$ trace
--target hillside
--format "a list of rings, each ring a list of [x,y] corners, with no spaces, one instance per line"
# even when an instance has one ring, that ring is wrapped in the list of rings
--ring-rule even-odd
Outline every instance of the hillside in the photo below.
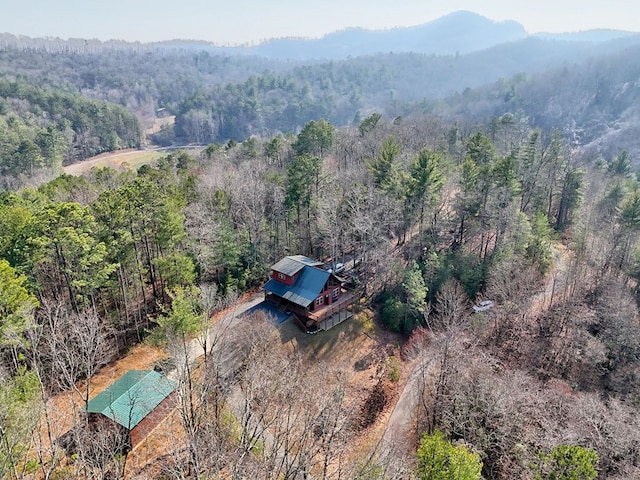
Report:
[[[253,138],[240,144],[211,145],[192,156],[181,150],[134,169],[94,169],[81,176],[65,175],[36,188],[5,194],[0,205],[0,279],[5,322],[0,403],[9,451],[0,444],[5,476],[25,466],[43,476],[79,479],[130,472],[129,478],[189,478],[222,476],[268,478],[271,474],[331,479],[360,478],[364,472],[378,479],[410,478],[418,472],[420,439],[440,430],[444,444],[467,453],[485,480],[528,479],[537,472],[553,471],[556,456],[577,468],[585,457],[593,479],[635,479],[640,459],[637,406],[640,395],[640,316],[637,305],[640,190],[623,157],[597,166],[578,155],[567,137],[521,121],[498,128],[491,122],[473,128],[417,115],[393,122],[373,114],[354,127],[337,128],[325,121],[310,121],[297,135]],[[274,264],[293,253],[351,266],[361,298],[353,307],[354,317],[329,330],[307,334],[294,322],[278,323],[268,317],[236,315],[264,297],[259,291]],[[119,358],[150,350],[133,346],[149,342],[165,349],[124,363],[149,368],[158,358],[172,357],[158,364],[177,383],[178,401],[168,420],[131,451],[112,449],[109,423],[91,425],[90,435],[83,428],[83,403],[117,377]],[[62,398],[75,399],[65,410],[79,427],[66,434],[56,416]],[[471,306],[490,299],[495,307],[477,314]],[[59,436],[73,439],[75,450],[62,450]],[[227,319],[208,331],[210,317]],[[210,354],[193,364],[205,349]]]
[[[463,469],[467,480],[631,480],[640,476],[640,34],[610,31],[530,35],[516,22],[497,23],[465,11],[423,25],[385,31],[345,30],[317,39],[276,39],[256,46],[230,49],[182,40],[152,44],[0,36],[0,479],[138,480],[257,479],[388,480],[456,478]],[[86,404],[128,372],[142,368],[166,376],[171,387],[151,410],[144,402],[160,393],[128,391],[87,414]]]
[[[604,55],[595,56],[584,62],[567,63],[561,67],[530,75],[520,75],[500,81],[489,87],[468,92],[463,96],[452,97],[430,109],[432,113],[448,117],[481,122],[491,117],[499,121],[517,121],[526,117],[529,122],[544,129],[556,128],[566,133],[588,158],[595,159],[601,156],[608,160],[626,149],[636,167],[640,162],[640,143],[638,129],[640,90],[637,80],[640,75],[640,67],[636,60],[640,52],[640,46],[635,44]]]
[[[470,11],[458,11],[424,24],[407,27],[400,27],[384,30],[368,30],[360,28],[352,28],[327,34],[318,39],[300,38],[272,38],[254,46],[222,47],[205,42],[194,42],[183,40],[175,40],[155,43],[154,46],[171,49],[183,49],[191,51],[203,50],[213,54],[236,56],[249,55],[281,60],[309,62],[346,59],[350,57],[367,56],[383,53],[416,53],[430,55],[455,55],[471,53],[504,44],[534,38],[576,43],[584,43],[593,46],[612,40],[628,38],[640,32],[608,30],[594,30],[551,34],[547,33],[531,34],[527,33],[522,25],[514,21],[497,22]]]
[[[243,48],[241,52],[272,58],[302,60],[325,59],[340,60],[349,57],[371,55],[383,52],[406,53],[419,53],[441,55],[463,54],[491,47],[503,43],[520,40],[527,36],[523,27],[515,22],[495,22],[474,13],[461,11],[446,16],[426,24],[405,28],[397,28],[385,31],[369,31],[361,29],[346,30],[329,34],[317,40],[305,39],[274,39],[253,47]],[[239,53],[229,49],[221,51],[228,53]]]
[[[514,99],[507,105],[495,101],[513,93],[496,96],[471,91],[500,80],[502,85],[511,85],[510,77],[523,78],[523,74],[544,89],[546,81],[557,82],[541,72],[561,68],[569,72],[580,72],[583,64],[611,61],[638,42],[636,36],[625,37],[598,43],[528,38],[503,44],[468,54],[434,56],[414,53],[385,53],[330,62],[297,63],[242,56],[217,56],[196,48],[175,49],[133,44],[82,44],[52,40],[33,43],[28,39],[6,43],[0,51],[0,71],[10,78],[18,74],[58,88],[71,86],[77,92],[95,99],[116,102],[135,113],[145,126],[151,126],[160,115],[176,115],[175,129],[169,125],[153,137],[156,142],[166,145],[176,142],[203,144],[232,140],[241,141],[253,135],[268,136],[280,132],[296,132],[309,120],[324,118],[338,126],[355,124],[373,112],[380,112],[388,119],[420,112],[442,115],[449,118],[466,109],[466,121],[483,119],[519,109],[547,128],[553,120],[561,130],[569,125],[566,118],[545,118],[536,109],[540,102]],[[566,84],[580,90],[585,81]],[[435,109],[434,102],[446,98]],[[563,93],[563,101],[571,96]]]
[[[142,140],[142,133],[138,119],[123,107],[109,102],[93,100],[60,88],[44,88],[26,80],[12,81],[0,78],[0,175],[7,177],[29,176],[43,169],[59,171],[63,164],[72,163],[96,154],[121,148],[140,147]]]

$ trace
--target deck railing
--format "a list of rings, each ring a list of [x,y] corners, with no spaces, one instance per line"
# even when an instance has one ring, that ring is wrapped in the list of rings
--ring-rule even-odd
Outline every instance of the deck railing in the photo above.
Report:
[[[347,308],[357,300],[357,295],[352,292],[345,292],[340,297],[338,301],[313,312],[308,313],[307,316],[315,322],[318,323],[336,313]]]
[[[353,291],[345,291],[335,303],[323,306],[314,311],[310,312],[303,308],[297,305],[282,299],[277,296],[267,295],[267,299],[274,303],[278,309],[282,309],[295,314],[300,324],[307,324],[305,328],[311,328],[316,327],[319,323],[337,313],[345,310],[350,306],[357,302],[359,296],[357,292]]]

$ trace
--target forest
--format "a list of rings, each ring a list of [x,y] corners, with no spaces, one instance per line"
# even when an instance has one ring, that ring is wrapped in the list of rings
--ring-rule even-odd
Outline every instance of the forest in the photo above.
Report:
[[[142,131],[139,120],[122,106],[102,101],[92,100],[82,96],[61,90],[40,88],[29,81],[0,79],[0,174],[7,188],[16,185],[16,177],[25,176],[29,177],[43,171],[59,171],[62,166],[103,152],[132,147],[141,147]]]
[[[68,58],[85,59],[79,52],[26,50],[23,58],[5,46],[0,63],[16,69],[0,81],[0,165],[5,179],[0,197],[0,478],[76,478],[571,479],[627,479],[640,477],[640,321],[637,286],[640,279],[640,193],[634,137],[638,87],[634,48],[537,74],[518,75],[444,98],[384,100],[385,75],[404,63],[419,66],[423,56],[403,56],[394,67],[375,57],[328,65],[300,65],[270,73],[248,72],[252,60],[190,54],[183,61],[222,79],[220,84],[204,84],[198,75],[174,78],[172,100],[169,78],[129,74],[106,83],[109,60],[123,64],[151,53],[126,49],[103,52],[102,70],[92,80],[82,65],[63,76]],[[208,334],[210,322],[262,287],[274,262],[294,253],[324,260],[354,260],[361,296],[353,320],[312,337],[257,315]],[[176,380],[178,392],[172,429],[154,431],[163,450],[142,465],[107,424],[88,424],[83,413],[99,375],[138,347],[165,353],[158,361]],[[178,149],[138,169],[94,168],[80,177],[61,173],[61,165],[102,152],[144,144],[143,126],[163,108],[177,117],[172,132],[159,132],[156,141],[202,143],[199,154]],[[351,331],[356,342],[371,342],[371,351],[359,358],[349,351],[320,355],[330,339],[341,347]],[[71,425],[57,424],[64,395],[71,394]],[[495,307],[478,313],[471,307],[489,299]],[[200,363],[190,363],[190,345],[200,349]],[[402,402],[407,422],[393,420]],[[30,73],[17,61],[30,56]],[[369,91],[365,78],[384,87]],[[167,66],[179,54],[165,51]]]
[[[240,142],[253,135],[268,138],[280,133],[297,132],[309,121],[324,119],[337,126],[355,126],[372,113],[379,112],[389,119],[416,114],[436,115],[454,121],[484,123],[505,114],[527,117],[532,125],[544,129],[569,130],[584,145],[605,135],[616,136],[615,143],[634,154],[639,147],[634,143],[637,135],[627,132],[627,124],[636,116],[638,40],[635,36],[595,43],[529,38],[462,55],[432,55],[412,53],[382,53],[336,61],[286,61],[255,57],[215,55],[194,45],[177,46],[126,44],[111,45],[66,41],[18,39],[0,35],[0,74],[14,81],[17,77],[43,88],[59,88],[97,100],[118,104],[136,115],[147,129],[158,115],[175,115],[175,125],[155,134],[150,140],[161,145],[223,143],[232,140]]]

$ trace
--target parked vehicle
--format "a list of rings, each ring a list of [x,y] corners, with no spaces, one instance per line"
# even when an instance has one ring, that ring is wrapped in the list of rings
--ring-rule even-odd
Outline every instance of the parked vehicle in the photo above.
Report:
[[[343,263],[336,263],[335,268],[330,268],[326,270],[330,273],[340,273],[345,271],[346,267],[347,266]]]
[[[472,307],[475,312],[479,312],[486,311],[494,307],[494,302],[490,300],[485,300]]]

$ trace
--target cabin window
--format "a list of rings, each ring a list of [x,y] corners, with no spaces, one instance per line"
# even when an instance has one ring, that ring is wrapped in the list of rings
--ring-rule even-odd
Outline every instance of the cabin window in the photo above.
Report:
[[[337,287],[333,289],[333,296],[336,297],[340,294],[340,287]]]
[[[278,275],[278,279],[282,280],[286,280],[286,275],[282,273],[278,272],[277,277]]]
[[[315,304],[318,306],[323,304],[324,299],[322,298],[324,297],[320,297],[316,298]]]

